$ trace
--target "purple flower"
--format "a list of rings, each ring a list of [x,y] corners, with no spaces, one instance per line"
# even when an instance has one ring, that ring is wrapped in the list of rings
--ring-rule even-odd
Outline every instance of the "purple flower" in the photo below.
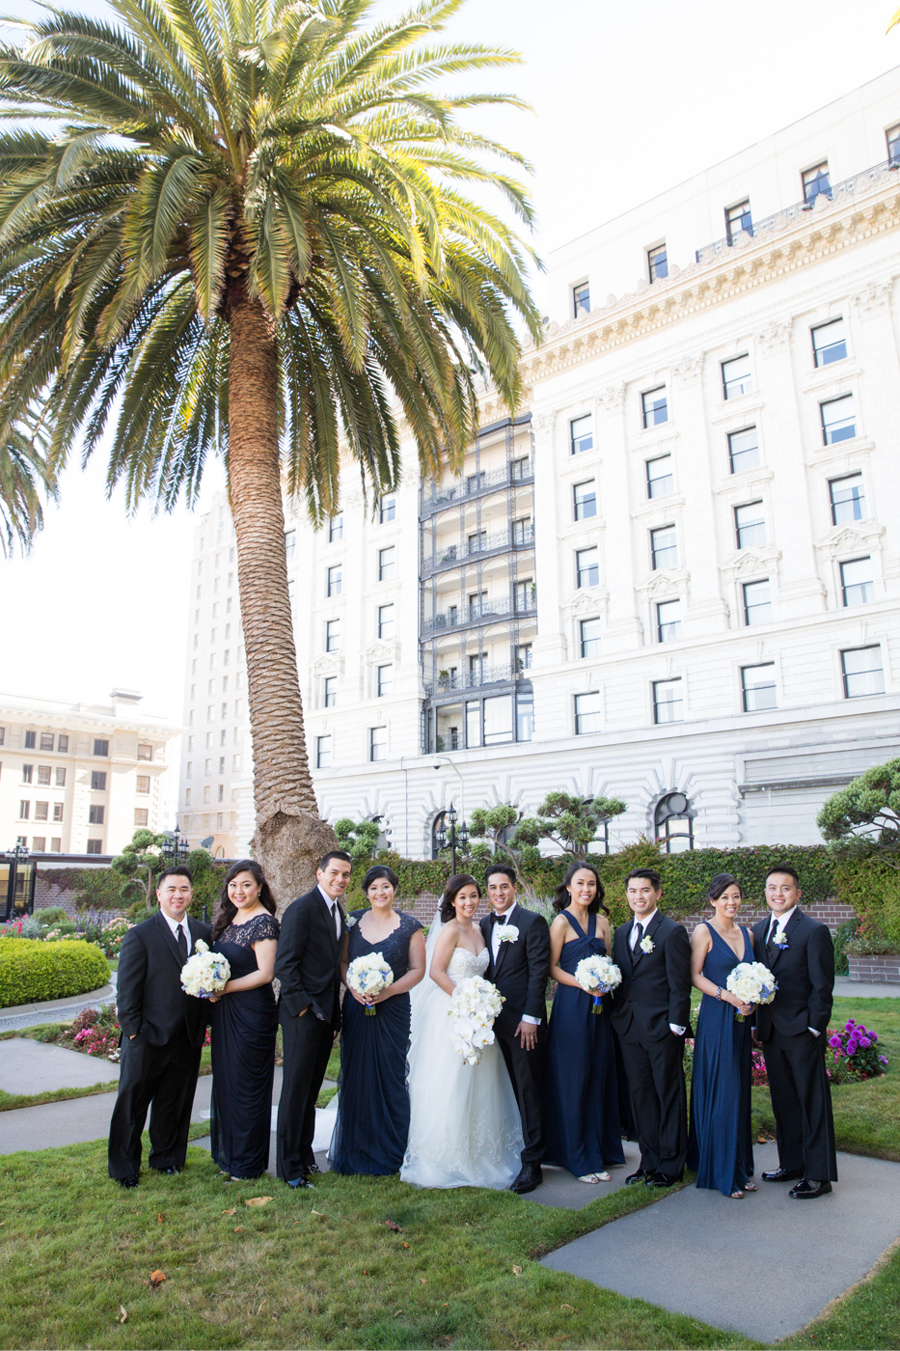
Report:
[[[861,1037],[859,1043],[862,1048],[867,1049],[872,1046],[871,1040],[867,1037]]]
[[[829,1039],[829,1045],[833,1048],[839,1048],[841,1045],[841,1041],[839,1035],[833,1034]]]
[[[868,1034],[872,1043],[877,1043],[878,1037],[875,1032],[871,1032]]]
[[[849,1057],[853,1057],[857,1052],[859,1048],[858,1043],[854,1042],[849,1042],[847,1048],[847,1052]]]
[[[883,1055],[878,1055],[878,1059],[882,1064],[887,1065],[888,1061],[887,1057]]]
[[[845,1025],[845,1029],[844,1030],[848,1032],[852,1031],[855,1026],[854,1020],[850,1019]]]

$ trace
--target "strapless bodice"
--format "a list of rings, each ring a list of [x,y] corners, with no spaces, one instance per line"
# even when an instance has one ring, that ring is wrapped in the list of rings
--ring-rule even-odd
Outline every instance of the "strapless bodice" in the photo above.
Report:
[[[451,956],[447,969],[447,974],[454,983],[458,983],[464,979],[474,976],[483,976],[489,962],[489,953],[487,948],[477,955],[462,947],[456,947]]]

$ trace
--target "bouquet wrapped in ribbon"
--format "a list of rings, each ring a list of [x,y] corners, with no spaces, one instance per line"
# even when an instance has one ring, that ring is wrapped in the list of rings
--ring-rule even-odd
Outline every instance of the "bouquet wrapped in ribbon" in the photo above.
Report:
[[[505,999],[492,983],[479,976],[464,978],[455,988],[448,1013],[451,1020],[451,1036],[454,1047],[463,1057],[467,1064],[475,1065],[479,1063],[484,1046],[494,1043],[493,1023],[500,1012]]]
[[[381,953],[376,952],[365,956],[360,956],[349,963],[346,982],[349,989],[362,997],[375,996],[392,984],[394,979],[392,969]],[[376,1016],[376,1007],[367,1006],[364,1013],[368,1016]]]
[[[602,1014],[602,996],[609,993],[621,983],[621,970],[608,956],[595,954],[578,961],[574,975],[579,985],[593,997],[593,1014],[598,1015]]]
[[[181,969],[181,984],[184,991],[191,996],[199,998],[208,998],[221,993],[231,976],[230,964],[224,956],[210,951],[208,944],[201,940],[197,940],[194,951]]]
[[[741,962],[729,973],[726,983],[727,990],[738,997],[742,1003],[755,1005],[772,1003],[778,987],[772,972],[763,964],[758,962]],[[742,1022],[745,1016],[736,1010],[735,1019]]]

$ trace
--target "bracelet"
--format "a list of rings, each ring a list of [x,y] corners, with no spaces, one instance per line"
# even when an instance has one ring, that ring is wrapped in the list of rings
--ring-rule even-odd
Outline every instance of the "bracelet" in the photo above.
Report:
[[[716,992],[715,998],[721,1002],[722,991],[722,987],[718,985]]]

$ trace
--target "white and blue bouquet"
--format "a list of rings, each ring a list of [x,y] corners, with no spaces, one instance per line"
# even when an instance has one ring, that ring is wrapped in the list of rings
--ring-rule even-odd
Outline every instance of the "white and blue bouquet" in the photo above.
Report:
[[[381,953],[376,952],[365,956],[360,956],[349,963],[346,982],[349,989],[362,997],[377,995],[392,984],[394,979],[392,969]],[[377,1009],[373,1006],[366,1006],[365,1013],[369,1016],[375,1016]]]
[[[458,1050],[467,1064],[475,1065],[479,1063],[484,1046],[494,1043],[493,1023],[500,1012],[505,998],[492,983],[479,976],[472,976],[462,980],[456,985],[448,1012],[451,1022],[451,1037],[454,1049]]]
[[[222,992],[231,975],[230,965],[225,957],[210,950],[208,945],[202,940],[197,940],[194,951],[181,969],[181,984],[185,993],[197,998],[209,998]]]
[[[740,999],[742,1003],[756,1005],[772,1003],[778,987],[772,972],[761,962],[741,962],[732,969],[726,981],[726,989]],[[737,1010],[735,1015],[736,1021],[744,1021],[744,1016]]]
[[[596,954],[585,958],[578,962],[574,975],[579,985],[593,997],[593,1013],[597,1015],[602,1014],[602,996],[609,993],[620,984],[622,978],[620,969],[608,956]]]

